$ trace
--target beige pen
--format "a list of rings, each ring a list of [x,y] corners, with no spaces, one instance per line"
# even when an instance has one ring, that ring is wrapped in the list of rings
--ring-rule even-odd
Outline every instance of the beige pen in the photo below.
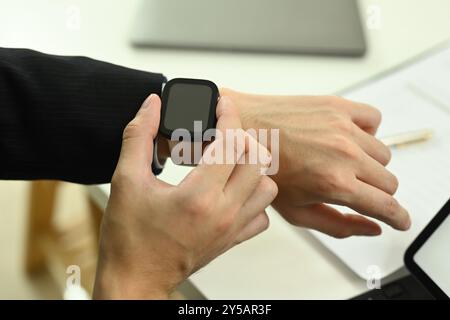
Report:
[[[380,139],[384,144],[390,147],[397,147],[409,144],[421,142],[428,140],[433,136],[433,129],[421,129],[419,130],[411,131],[385,137]]]

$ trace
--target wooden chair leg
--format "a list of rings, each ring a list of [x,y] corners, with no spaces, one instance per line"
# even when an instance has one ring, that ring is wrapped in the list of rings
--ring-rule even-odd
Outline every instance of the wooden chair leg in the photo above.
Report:
[[[95,238],[96,236],[97,245],[99,240],[100,235],[100,231],[101,223],[103,215],[103,209],[99,207],[95,201],[90,197],[88,197],[89,212],[90,214]]]
[[[40,247],[39,242],[40,238],[49,234],[52,232],[52,221],[54,210],[56,195],[59,182],[55,181],[32,181],[30,189],[30,197],[28,213],[28,225],[25,254],[25,270],[29,275],[45,268],[45,255]]]

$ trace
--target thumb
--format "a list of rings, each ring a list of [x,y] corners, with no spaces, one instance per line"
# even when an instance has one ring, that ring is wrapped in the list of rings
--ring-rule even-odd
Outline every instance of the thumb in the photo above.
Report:
[[[125,172],[132,172],[137,170],[139,172],[150,169],[153,158],[153,142],[157,135],[160,121],[161,99],[155,94],[151,94],[144,102],[133,120],[125,127],[123,134],[122,146],[118,166]]]

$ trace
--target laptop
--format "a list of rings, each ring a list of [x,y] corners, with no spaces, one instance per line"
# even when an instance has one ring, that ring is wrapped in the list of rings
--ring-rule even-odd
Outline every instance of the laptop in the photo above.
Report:
[[[214,50],[320,54],[333,55],[360,56],[366,52],[366,44],[358,6],[356,0],[241,0],[143,0],[137,15],[131,38],[132,44],[139,47],[146,46],[166,48],[203,49]]]
[[[354,298],[358,300],[365,300],[428,299],[450,299],[450,199],[439,212],[412,243],[408,248],[404,256],[405,266],[411,274],[382,286],[381,289],[374,289]]]

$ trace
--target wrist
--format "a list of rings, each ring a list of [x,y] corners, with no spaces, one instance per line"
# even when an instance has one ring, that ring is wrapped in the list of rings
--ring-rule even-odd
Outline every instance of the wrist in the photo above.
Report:
[[[110,228],[104,226],[111,226],[104,222],[102,233],[102,240],[100,244],[93,298],[96,299],[168,299],[169,295],[175,290],[176,286],[184,280],[184,275],[181,271],[173,269],[162,261],[162,257],[158,254],[147,251],[144,256],[138,251],[133,253],[128,249],[133,245],[127,244],[124,248],[119,244],[123,242],[108,238],[108,231]],[[115,242],[117,245],[110,245]]]
[[[165,288],[161,281],[162,279],[155,274],[151,277],[147,275],[143,279],[138,277],[136,273],[125,270],[121,270],[110,265],[99,262],[95,282],[93,297],[94,299],[107,300],[138,299],[159,299],[163,300],[168,298],[173,289]]]

